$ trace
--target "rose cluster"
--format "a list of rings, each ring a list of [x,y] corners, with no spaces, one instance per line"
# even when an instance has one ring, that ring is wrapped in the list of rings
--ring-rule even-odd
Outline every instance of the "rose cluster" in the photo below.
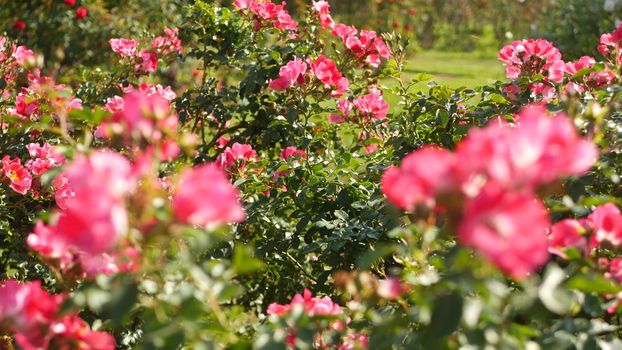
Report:
[[[549,220],[546,209],[535,193],[545,185],[549,185],[563,177],[583,174],[588,171],[597,158],[597,147],[588,139],[579,137],[569,118],[562,114],[550,116],[542,106],[534,105],[525,108],[519,113],[514,125],[503,121],[492,122],[485,128],[471,130],[466,138],[458,144],[455,152],[427,146],[405,157],[401,166],[388,169],[382,179],[382,188],[388,199],[401,208],[411,210],[422,207],[445,213],[457,230],[457,238],[462,244],[473,247],[499,267],[504,272],[516,278],[524,278],[544,264],[548,259],[547,231]]]
[[[166,60],[170,60],[172,56],[183,53],[183,46],[180,39],[177,37],[179,29],[164,27],[164,35],[155,37],[152,41],[150,48],[144,48],[139,50],[139,43],[133,39],[115,38],[109,40],[109,44],[113,51],[129,64],[133,66],[136,74],[142,74],[154,72],[158,69],[158,61],[161,59]]]

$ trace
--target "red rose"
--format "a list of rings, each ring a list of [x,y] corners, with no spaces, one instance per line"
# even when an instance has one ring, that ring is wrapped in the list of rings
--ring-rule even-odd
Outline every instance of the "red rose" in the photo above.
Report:
[[[13,27],[14,29],[19,30],[24,30],[26,27],[26,23],[23,21],[16,21]]]
[[[74,7],[76,4],[76,0],[64,0],[65,4],[70,7]]]
[[[83,7],[80,7],[75,10],[76,17],[79,21],[80,20],[84,19],[87,15],[88,13],[87,8]]]

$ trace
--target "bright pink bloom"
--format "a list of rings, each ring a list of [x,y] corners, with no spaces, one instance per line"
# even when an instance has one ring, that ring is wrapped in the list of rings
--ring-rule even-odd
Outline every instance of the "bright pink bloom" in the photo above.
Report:
[[[99,159],[91,157],[89,164],[72,164],[72,168],[67,171],[83,171],[86,176],[91,176],[92,180],[82,181],[76,180],[72,173],[67,174],[74,193],[73,199],[69,201],[68,207],[59,217],[56,226],[59,235],[63,235],[64,239],[78,250],[93,255],[100,254],[110,251],[127,232],[127,212],[122,202],[115,195],[114,191],[124,191],[120,188],[126,186],[127,178],[120,179],[118,183],[113,183],[105,177],[110,174],[112,179],[129,169],[109,169],[117,163],[122,167],[126,166],[126,160],[110,158],[110,165],[98,164]],[[101,180],[102,188],[93,187],[93,180]],[[90,194],[82,193],[88,187]],[[86,169],[76,169],[77,165]],[[100,173],[106,170],[112,173]]]
[[[338,98],[342,96],[346,93],[349,92],[349,80],[345,77],[344,77],[339,80],[335,86],[335,89],[331,92],[331,96],[334,97]]]
[[[615,74],[606,68],[602,71],[595,71],[582,76],[577,79],[573,79],[573,76],[582,70],[592,68],[596,62],[594,58],[589,56],[583,56],[578,61],[566,63],[565,70],[566,74],[570,76],[571,81],[567,84],[567,89],[573,92],[582,93],[587,89],[597,88],[610,85],[615,79]]]
[[[82,100],[77,98],[70,98],[69,102],[67,106],[67,110],[69,111],[74,110],[80,110],[84,107],[82,105]]]
[[[12,280],[0,281],[0,324],[9,325],[15,332],[25,332],[37,324],[48,322],[54,319],[55,315],[59,309],[59,304],[63,301],[63,297],[59,295],[50,295],[41,288],[41,281],[36,281],[25,283],[21,283]]]
[[[20,283],[13,280],[0,281],[0,332],[6,330],[12,333],[16,333],[20,335],[17,339],[18,344],[23,347],[25,345],[32,344],[38,348],[42,349],[46,348],[45,338],[46,334],[45,330],[46,326],[54,320],[60,308],[60,304],[65,297],[58,295],[50,295],[41,288],[41,283],[37,281],[26,283]]]
[[[117,99],[110,101],[106,104],[111,109],[116,109],[117,111],[113,116],[112,121],[123,126],[124,130],[132,134],[140,135],[147,138],[152,138],[158,135],[153,134],[161,123],[171,118],[177,120],[176,116],[170,114],[170,103],[158,93],[148,94],[142,91],[135,90],[125,95],[122,103]],[[168,122],[161,125],[168,125]],[[122,107],[122,110],[118,110]]]
[[[124,197],[134,189],[135,185],[135,180],[130,176],[131,172],[131,165],[128,159],[120,154],[115,152],[103,150],[98,150],[88,156],[80,155],[76,157],[63,173],[67,178],[77,198],[83,199],[89,197],[99,197],[93,194],[98,193],[100,197],[108,197],[112,199],[120,199]]]
[[[54,227],[47,226],[42,222],[40,221],[35,224],[34,232],[28,235],[26,241],[29,247],[43,256],[47,258],[57,260],[61,266],[65,266],[71,263],[73,256],[71,252],[71,245],[63,236],[58,234]]]
[[[31,282],[22,284],[12,280],[0,282],[0,332],[7,332],[14,335],[16,343],[25,350],[40,350],[52,348],[73,349],[87,349],[110,350],[115,349],[115,342],[113,337],[107,333],[93,331],[89,329],[86,323],[75,314],[60,315],[60,307],[65,298],[61,295],[52,295],[42,289],[39,281]]]
[[[76,19],[81,20],[85,18],[88,14],[88,11],[86,7],[80,7],[75,10]]]
[[[340,38],[346,48],[352,52],[365,63],[373,67],[379,67],[382,58],[387,59],[391,56],[390,50],[383,40],[376,32],[367,30],[362,30],[359,36],[357,36],[358,31],[355,27],[342,24],[335,24],[332,33]]]
[[[456,185],[453,178],[452,173],[457,161],[456,157],[450,152],[444,149],[429,147],[425,147],[410,154],[404,158],[400,167],[392,167],[386,170],[381,181],[382,191],[393,204],[405,210],[412,210],[415,206],[420,205],[431,207],[435,204],[435,198],[438,193],[452,190]]]
[[[312,73],[321,81],[325,84],[330,86],[334,86],[344,77],[338,69],[334,61],[322,55],[314,60],[310,60],[310,65]]]
[[[343,343],[338,346],[336,349],[341,350],[367,349],[369,340],[367,335],[363,333],[349,333]]]
[[[541,103],[546,103],[557,96],[557,91],[555,87],[549,84],[541,83],[537,83],[529,86],[529,89],[531,93],[532,98],[536,100],[540,100]]]
[[[296,30],[298,23],[292,19],[289,13],[284,9],[284,5],[280,5],[283,7],[278,11],[276,18],[273,22],[275,28],[283,30]]]
[[[233,2],[233,6],[239,9],[247,9],[251,7],[257,0],[237,0]]]
[[[381,95],[371,93],[366,95],[361,96],[353,100],[353,103],[358,112],[360,113],[364,120],[374,119],[375,120],[381,120],[386,118],[388,112],[389,106],[386,102]]]
[[[158,57],[154,52],[144,49],[139,52],[140,63],[134,66],[136,72],[142,71],[147,72],[156,72],[158,65]]]
[[[27,161],[25,165],[34,174],[39,176],[51,169],[64,164],[65,160],[64,155],[58,152],[55,147],[47,143],[42,146],[35,143],[30,143],[25,147],[29,150],[30,157],[34,159]]]
[[[615,281],[620,284],[622,284],[622,258],[617,257],[611,260],[608,265],[608,270],[605,274],[606,277],[611,279]]]
[[[358,30],[353,26],[348,26],[344,24],[338,23],[340,24],[335,24],[334,29],[333,27],[332,33],[342,39],[345,45],[345,43],[347,39],[353,37],[354,39],[355,37],[358,42],[360,45],[360,40],[356,37]],[[352,50],[353,49],[346,44],[347,47]]]
[[[215,162],[223,169],[230,169],[237,165],[242,169],[244,168],[247,160],[253,160],[256,155],[256,153],[252,146],[247,144],[241,144],[236,142],[231,146],[226,148],[219,156]]]
[[[2,160],[2,171],[4,174],[11,182],[10,186],[14,191],[23,195],[31,188],[32,182],[32,176],[25,167],[22,166],[19,158],[12,159],[11,161],[10,156],[4,156]]]
[[[463,216],[458,228],[458,238],[462,244],[473,247],[505,273],[520,280],[539,268],[548,260],[547,241],[546,231],[550,224],[546,210],[542,203],[532,194],[517,192],[509,192],[502,188],[490,184],[485,186],[478,196],[466,202]]]
[[[178,186],[172,200],[173,211],[176,219],[183,223],[200,226],[219,225],[234,222],[244,221],[245,213],[238,199],[239,193],[231,184],[225,173],[214,164],[205,164],[183,172]]]
[[[158,95],[169,102],[175,99],[177,96],[170,86],[163,87],[162,85],[158,84],[154,85],[146,83],[141,83],[138,88],[139,91],[149,96],[154,95]],[[136,90],[134,89],[131,85],[123,89],[126,94]]]
[[[151,45],[153,50],[163,55],[167,55],[172,53],[176,53],[181,54],[183,51],[183,47],[181,41],[177,36],[179,31],[177,28],[172,28],[164,27],[164,36],[159,36],[153,39]]]
[[[370,144],[363,147],[363,148],[366,154],[371,154],[378,150],[379,145],[377,144]]]
[[[598,48],[599,52],[604,56],[615,64],[620,64],[622,61],[622,24],[619,24],[615,31],[611,33],[603,34],[600,40],[601,44]]]
[[[127,231],[127,214],[124,203],[125,196],[134,188],[134,181],[131,176],[131,167],[129,161],[120,154],[106,151],[97,151],[89,156],[79,155],[66,169],[62,175],[66,177],[67,183],[63,186],[70,186],[73,196],[64,203],[64,211],[59,214],[55,226],[46,227],[38,225],[34,233],[28,236],[27,241],[31,247],[43,255],[52,258],[56,258],[75,253],[93,256],[110,252]],[[54,235],[49,231],[54,230]]]
[[[229,144],[230,140],[230,138],[226,137],[223,136],[223,137],[218,138],[216,142],[216,147],[219,148],[224,148]]]
[[[340,113],[336,113],[330,114],[328,118],[328,122],[331,123],[339,124],[349,119],[353,106],[352,101],[351,103],[348,99],[345,99],[337,101],[337,108]]]
[[[305,74],[307,70],[307,64],[299,58],[295,58],[295,59],[289,62],[284,66],[280,68],[278,78],[270,81],[268,86],[272,89],[277,90],[285,90],[291,87],[296,84],[301,85],[305,84]]]
[[[107,98],[106,102],[105,107],[106,110],[112,113],[120,112],[123,111],[124,107],[124,100],[122,97],[118,96],[112,96],[114,97]]]
[[[378,67],[381,62],[381,58],[390,59],[390,51],[381,37],[377,36],[377,32],[362,30],[359,37],[361,47],[359,51],[354,48],[350,48],[354,51],[358,51],[356,56],[365,57],[365,62],[373,67]]]
[[[109,40],[109,43],[113,51],[114,52],[124,57],[133,57],[137,55],[137,49],[138,43],[134,40],[122,38],[114,38]]]
[[[297,148],[293,146],[288,146],[290,147],[286,147],[280,154],[280,156],[283,160],[287,160],[290,158],[294,158],[298,157],[303,158],[301,159],[307,158],[307,154],[305,151],[297,149]]]
[[[333,28],[335,24],[330,14],[330,6],[327,1],[322,0],[320,1],[314,1],[312,5],[314,9],[320,20],[320,23],[323,28]]]
[[[274,3],[269,0],[256,0],[252,6],[251,5],[251,10],[255,15],[261,19],[266,20],[270,20],[276,18],[282,6],[278,5]]]
[[[34,65],[35,61],[35,57],[34,52],[23,45],[15,47],[13,52],[12,56],[20,66],[30,66]]]
[[[297,294],[293,297],[292,301],[288,304],[282,305],[275,303],[269,304],[267,311],[268,315],[274,315],[281,316],[289,312],[293,308],[299,305],[303,307],[306,314],[310,316],[316,316],[339,315],[343,314],[342,308],[328,297],[313,297],[312,293],[307,289],[305,289],[303,295]]]
[[[291,306],[289,304],[283,305],[275,303],[273,303],[268,306],[267,310],[267,314],[270,315],[274,315],[281,316],[287,313],[291,310]]]
[[[581,70],[587,68],[591,68],[596,62],[594,58],[590,56],[583,56],[578,60],[573,62],[569,62],[565,63],[565,72],[571,76],[575,74]]]
[[[571,247],[576,249],[583,253],[587,252],[588,246],[587,238],[584,235],[589,228],[588,220],[581,219],[581,220],[565,219],[558,222],[552,226],[549,235],[549,252],[565,259],[566,257],[562,250]]]
[[[558,49],[554,47],[551,42],[541,39],[524,40],[516,41],[502,48],[498,57],[506,65],[506,74],[508,78],[515,80],[521,76],[532,77],[539,74],[543,75],[552,82],[560,83],[563,79],[564,62],[562,60],[562,56]]]
[[[39,101],[35,99],[30,95],[30,91],[26,89],[22,89],[22,91],[16,96],[15,101],[15,113],[19,116],[24,118],[28,118],[38,115],[39,111]]]
[[[65,4],[70,7],[74,7],[76,4],[76,0],[64,0]]]
[[[616,247],[622,245],[622,215],[619,209],[615,204],[609,203],[599,206],[590,214],[588,218],[593,228],[596,241],[600,243],[607,242]]]
[[[285,8],[286,3],[284,1],[282,4],[278,5],[270,1],[262,0],[237,0],[233,2],[233,6],[243,11],[249,10],[253,15],[257,23],[256,29],[261,28],[262,24],[267,23],[271,23],[275,28],[283,30],[295,30],[299,26],[297,22],[293,20],[288,12]]]
[[[600,43],[604,45],[617,45],[622,39],[622,25],[619,25],[615,31],[611,33],[602,34],[600,39]]]
[[[310,68],[315,77],[324,83],[325,87],[333,89],[332,97],[339,97],[349,90],[349,82],[347,78],[343,76],[341,72],[337,68],[336,64],[333,60],[329,59],[322,55],[314,60],[309,60]]]
[[[597,148],[590,140],[582,138],[578,135],[570,119],[564,115],[548,116],[544,108],[536,105],[525,107],[519,114],[518,125],[514,127],[505,124],[493,123],[482,129],[472,129],[466,139],[458,145],[457,152],[459,158],[471,160],[459,168],[465,179],[483,173],[490,179],[500,184],[510,187],[526,185],[533,186],[549,183],[563,176],[581,175],[588,171],[597,158]]]
[[[65,175],[61,174],[54,178],[52,185],[55,191],[55,200],[58,207],[62,210],[66,210],[68,206],[70,201],[74,198],[75,194],[69,185],[69,181]]]

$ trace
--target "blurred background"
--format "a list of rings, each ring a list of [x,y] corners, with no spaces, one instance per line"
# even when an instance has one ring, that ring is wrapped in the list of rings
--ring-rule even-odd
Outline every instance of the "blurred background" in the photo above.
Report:
[[[539,37],[551,40],[562,52],[566,61],[585,55],[598,55],[596,48],[600,34],[614,30],[622,14],[622,0],[327,0],[331,5],[334,18],[341,22],[379,31],[398,31],[410,38],[412,58],[407,71],[431,73],[439,81],[455,86],[459,85],[474,86],[503,78],[503,71],[496,58],[499,48],[515,39]],[[107,63],[112,57],[106,41],[112,37],[139,37],[148,31],[157,32],[164,26],[181,26],[184,4],[192,0],[0,0],[0,32],[4,32],[45,55],[47,69],[57,69],[78,64],[93,66]],[[288,0],[288,7],[295,17],[302,17],[311,0]],[[78,14],[79,7],[88,10],[87,15]],[[232,0],[213,0],[227,4]],[[88,42],[81,39],[89,36]]]

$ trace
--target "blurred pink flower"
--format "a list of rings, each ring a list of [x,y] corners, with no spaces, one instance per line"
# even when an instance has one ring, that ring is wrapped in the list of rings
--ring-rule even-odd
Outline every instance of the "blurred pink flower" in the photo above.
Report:
[[[383,192],[391,202],[402,209],[411,210],[418,205],[433,207],[435,203],[435,197],[439,192],[446,191],[456,186],[452,173],[457,160],[452,153],[444,149],[433,147],[425,147],[410,154],[403,159],[400,167],[391,167],[385,171],[381,181],[381,187]]]
[[[458,228],[458,239],[462,244],[472,247],[493,263],[502,271],[517,279],[522,279],[538,269],[549,259],[546,229],[551,225],[544,205],[532,194],[521,192],[510,192],[493,184],[489,184],[484,187],[478,196],[466,202],[464,212]]]
[[[391,276],[386,279],[380,280],[376,291],[379,297],[390,300],[395,300],[399,298],[402,294],[408,291],[408,288],[404,285],[402,283],[398,277],[394,276]]]
[[[228,223],[244,221],[245,213],[238,199],[239,195],[238,191],[233,187],[225,173],[216,164],[205,164],[194,168],[185,170],[182,174],[172,199],[172,207],[176,219],[183,223],[200,226],[220,225]]]

